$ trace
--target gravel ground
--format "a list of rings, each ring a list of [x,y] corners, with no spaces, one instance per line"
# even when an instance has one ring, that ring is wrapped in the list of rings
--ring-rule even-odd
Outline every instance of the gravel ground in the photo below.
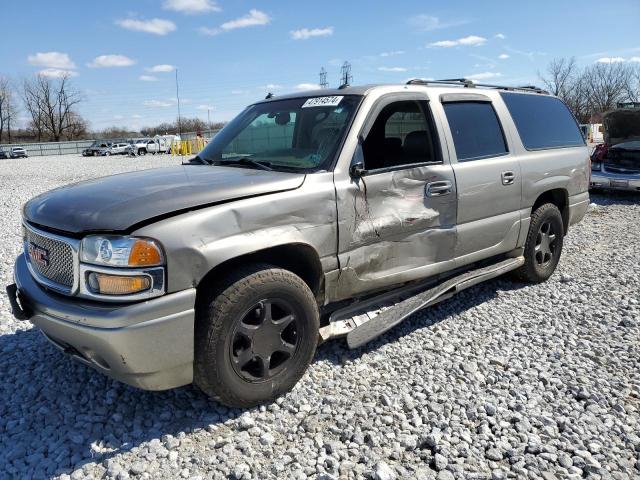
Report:
[[[244,412],[222,407],[191,387],[156,393],[137,390],[113,381],[63,356],[27,324],[12,320],[4,295],[0,299],[0,476],[22,478],[237,478],[309,478],[438,479],[565,478],[640,479],[640,226],[640,195],[611,194],[592,196],[593,205],[584,221],[569,233],[559,271],[546,283],[530,287],[503,278],[478,286],[415,316],[364,348],[349,351],[341,340],[320,346],[314,363],[294,391],[272,404]],[[31,196],[59,185],[104,174],[174,163],[170,157],[147,157],[143,159],[56,157],[0,162],[0,281],[10,283],[13,260],[19,249],[20,206]]]

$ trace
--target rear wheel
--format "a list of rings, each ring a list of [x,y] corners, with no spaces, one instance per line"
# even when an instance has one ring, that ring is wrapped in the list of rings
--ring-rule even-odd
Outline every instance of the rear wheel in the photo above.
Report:
[[[559,261],[563,246],[564,228],[561,214],[556,205],[548,203],[539,207],[533,212],[524,251],[525,264],[514,272],[520,279],[528,282],[537,283],[545,281],[553,274]]]
[[[292,272],[268,265],[255,265],[239,270],[223,285],[204,293],[197,306],[194,377],[195,383],[208,395],[229,406],[246,408],[271,401],[292,388],[304,373],[314,355],[318,337],[319,317],[317,305],[312,292],[303,280]]]
[[[138,155],[146,155],[146,149],[139,149],[138,151]]]

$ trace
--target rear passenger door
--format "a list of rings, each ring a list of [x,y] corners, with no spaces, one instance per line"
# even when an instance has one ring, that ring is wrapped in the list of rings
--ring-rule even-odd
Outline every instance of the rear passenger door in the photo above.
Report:
[[[494,104],[488,95],[474,93],[441,94],[440,99],[449,128],[450,155],[457,185],[458,197],[457,230],[458,240],[455,251],[456,265],[463,265],[516,248],[520,227],[520,214],[522,190],[521,169],[517,157],[510,148],[508,138],[497,111],[503,116],[507,113],[503,104]]]

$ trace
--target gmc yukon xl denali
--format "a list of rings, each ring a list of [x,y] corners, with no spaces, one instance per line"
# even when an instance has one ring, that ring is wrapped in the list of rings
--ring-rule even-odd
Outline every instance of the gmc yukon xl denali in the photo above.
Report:
[[[526,282],[543,282],[554,272],[562,251],[563,239],[571,225],[581,220],[588,208],[589,155],[576,121],[562,101],[539,90],[478,85],[462,80],[432,81],[412,80],[405,85],[349,87],[268,98],[248,107],[232,121],[198,155],[183,165],[117,175],[83,182],[38,195],[23,207],[24,252],[15,263],[15,283],[7,288],[15,316],[34,323],[52,343],[75,358],[116,379],[144,389],[159,390],[194,383],[210,396],[228,405],[246,407],[269,401],[292,388],[307,368],[320,341],[345,336],[350,347],[360,346],[419,310],[472,285],[510,271]],[[366,322],[353,313],[379,303],[394,305]]]

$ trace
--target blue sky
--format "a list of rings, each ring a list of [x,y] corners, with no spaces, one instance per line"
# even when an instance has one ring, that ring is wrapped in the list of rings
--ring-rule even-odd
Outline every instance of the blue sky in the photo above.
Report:
[[[534,2],[459,0],[455,2],[429,1],[328,1],[323,2],[246,0],[152,0],[68,1],[3,1],[2,18],[25,20],[3,22],[3,47],[0,52],[0,74],[9,76],[15,83],[40,71],[53,76],[70,71],[74,84],[86,97],[80,111],[95,129],[121,124],[135,128],[176,118],[174,67],[179,69],[182,115],[206,118],[209,109],[212,121],[229,120],[249,103],[263,97],[269,90],[275,94],[308,88],[318,83],[318,71],[324,66],[330,86],[337,86],[342,61],[350,60],[355,84],[400,82],[413,77],[434,78],[469,77],[488,82],[517,85],[538,83],[537,75],[554,57],[575,56],[582,66],[599,61],[640,62],[640,36],[637,23],[640,18],[640,0],[596,0],[564,1],[538,0]]]

